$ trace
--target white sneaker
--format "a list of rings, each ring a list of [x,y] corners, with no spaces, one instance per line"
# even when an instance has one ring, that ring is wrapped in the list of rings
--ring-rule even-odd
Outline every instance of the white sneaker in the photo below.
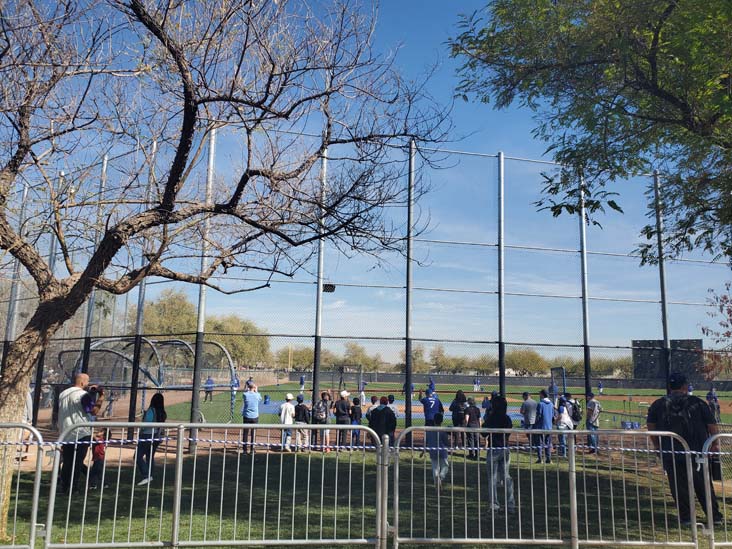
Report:
[[[146,485],[152,481],[152,477],[149,477],[142,480],[136,485],[141,486],[142,486]]]

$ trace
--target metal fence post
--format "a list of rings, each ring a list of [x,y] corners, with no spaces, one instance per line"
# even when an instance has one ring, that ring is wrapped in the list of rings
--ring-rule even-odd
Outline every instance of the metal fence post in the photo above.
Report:
[[[175,472],[174,489],[172,519],[171,547],[179,547],[179,527],[181,503],[183,475],[183,445],[185,430],[184,426],[178,425],[177,430]]]
[[[499,382],[499,390],[500,394],[505,396],[506,392],[506,383],[505,372],[506,368],[504,322],[505,318],[504,309],[505,296],[504,281],[505,261],[504,208],[505,197],[504,186],[505,182],[504,161],[504,153],[499,151],[498,156],[498,232],[497,237],[498,243],[498,271],[497,275],[498,307],[498,360]]]
[[[415,163],[416,148],[414,140],[411,140],[409,146],[408,177],[407,231],[406,270],[405,315],[405,381],[404,385],[405,403],[405,425],[408,429],[412,424],[412,396],[413,374],[412,339],[411,331],[412,323],[412,284],[413,280],[412,269],[413,219],[413,214]]]
[[[325,245],[322,235],[324,228],[324,222],[325,210],[324,205],[326,193],[327,181],[327,173],[328,149],[326,146],[321,159],[321,166],[320,181],[321,185],[320,194],[320,215],[318,221],[318,229],[321,237],[318,241],[318,253],[317,276],[314,346],[312,389],[312,402],[315,403],[319,400],[320,382],[321,356],[322,336],[322,312],[323,290],[324,262]]]
[[[568,467],[569,492],[570,498],[570,527],[571,545],[572,549],[578,549],[579,545],[578,522],[577,492],[576,477],[576,445],[575,434],[571,432],[567,437]]]
[[[670,391],[669,385],[670,367],[670,357],[671,353],[668,329],[668,318],[666,288],[664,255],[663,236],[663,219],[660,190],[660,175],[657,169],[653,173],[655,216],[657,244],[658,267],[660,290],[662,330],[663,336],[662,363],[664,370],[667,392]]]
[[[588,301],[589,297],[588,286],[587,263],[585,208],[584,179],[580,179],[579,200],[580,200],[579,215],[580,247],[581,275],[582,320],[583,332],[583,355],[585,386],[585,395],[590,394],[592,385],[590,338],[589,333],[589,308]]]
[[[377,494],[377,505],[379,506],[377,510],[378,521],[377,526],[377,547],[380,549],[386,549],[388,536],[388,478],[389,456],[390,447],[388,435],[384,435],[380,442],[382,447],[378,449],[377,460],[378,472],[379,476],[377,479],[380,494]]]

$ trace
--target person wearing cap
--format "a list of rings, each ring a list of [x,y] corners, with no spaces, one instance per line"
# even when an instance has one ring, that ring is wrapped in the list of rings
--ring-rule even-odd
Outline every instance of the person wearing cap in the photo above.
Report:
[[[303,426],[310,423],[310,410],[304,403],[304,396],[300,393],[296,398],[297,404],[295,407],[294,423],[299,426]],[[309,436],[308,429],[301,427],[296,428],[296,442],[295,447],[296,451],[303,451],[309,447]]]
[[[689,394],[687,378],[681,373],[672,373],[669,377],[669,394],[654,401],[649,408],[647,418],[647,431],[672,431],[685,440],[691,452],[701,452],[706,439],[719,432],[717,422],[708,405],[701,399]],[[691,496],[688,489],[689,482],[686,466],[687,453],[681,442],[668,437],[651,437],[650,439],[656,451],[662,451],[662,463],[668,479],[672,495],[676,503],[681,524],[687,526],[697,519],[691,512]],[[706,487],[710,488],[711,511],[713,522],[717,524],[723,524],[723,517],[720,512],[713,485],[704,475],[704,470],[696,464],[695,457],[691,457],[692,463],[692,482],[697,499],[708,517],[710,511],[707,507],[707,499]],[[716,439],[710,446],[711,452],[719,452],[719,444]]]
[[[343,389],[340,393],[340,398],[335,404],[334,409],[334,413],[337,425],[350,425],[351,421],[350,413],[351,411],[351,404],[348,398],[351,394],[347,391]],[[338,446],[346,446],[348,430],[338,430]]]
[[[717,397],[716,389],[712,386],[709,391],[706,395],[706,400],[718,424],[721,422],[721,413],[718,396]]]
[[[243,403],[241,411],[243,424],[257,424],[259,419],[259,405],[262,400],[261,394],[258,392],[257,385],[249,379],[246,383],[246,389],[242,394],[242,401]],[[242,431],[242,441],[244,454],[255,453],[256,428],[244,428]]]
[[[602,411],[602,407],[595,397],[594,393],[590,392],[586,394],[587,402],[587,406],[586,427],[588,431],[597,431],[599,428],[599,416]],[[598,435],[593,433],[588,435],[588,444],[590,447],[589,453],[598,453]]]
[[[422,402],[425,419],[425,426],[434,426],[434,419],[436,414],[444,414],[444,409],[443,405],[433,390],[428,387],[425,393],[425,397],[423,399],[421,389],[418,395],[418,398],[421,404]]]
[[[294,396],[290,393],[286,393],[286,400],[280,407],[279,413],[280,417],[280,422],[285,425],[293,425],[295,416],[295,407],[292,403]],[[291,452],[292,429],[282,429],[282,449],[287,452]]]
[[[387,406],[391,409],[393,413],[395,418],[399,418],[399,413],[398,408],[395,402],[395,395],[390,394],[387,396],[388,402]],[[390,443],[392,446],[395,440],[395,428],[388,432]]]
[[[350,423],[354,426],[360,426],[362,419],[361,399],[357,397],[353,399],[353,404],[350,409]],[[361,430],[357,428],[352,431],[351,440],[351,446],[359,446],[361,441]]]

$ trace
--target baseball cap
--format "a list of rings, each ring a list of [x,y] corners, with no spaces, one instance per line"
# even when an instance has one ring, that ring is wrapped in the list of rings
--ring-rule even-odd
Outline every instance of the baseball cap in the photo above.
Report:
[[[296,399],[298,403],[302,403],[304,400],[304,399],[303,395],[298,395],[296,398]]]
[[[429,388],[427,388],[425,392],[426,396],[427,394],[428,396],[433,394],[433,390]]]
[[[344,398],[348,397],[351,394],[348,391],[344,390],[343,389],[340,393],[340,396]]]
[[[683,373],[677,372],[673,372],[669,377],[669,387],[673,390],[677,390],[686,385],[688,381],[686,377]]]
[[[286,400],[289,401],[293,399],[294,397],[291,393],[287,393],[286,396]]]
[[[589,392],[585,395],[589,398],[594,398],[594,396],[595,396],[593,392]]]

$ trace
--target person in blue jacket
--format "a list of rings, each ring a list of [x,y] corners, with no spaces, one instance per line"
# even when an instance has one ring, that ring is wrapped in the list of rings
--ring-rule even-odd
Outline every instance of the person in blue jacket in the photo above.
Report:
[[[423,406],[426,426],[434,426],[435,422],[434,421],[436,414],[444,414],[444,409],[443,405],[432,389],[428,388],[425,393],[426,397],[422,398],[422,391],[420,390],[418,397]]]
[[[537,407],[536,418],[533,428],[537,430],[550,430],[553,428],[554,414],[554,406],[550,399],[546,390],[542,389],[540,392],[540,400]],[[552,443],[551,434],[545,433],[533,435],[533,444],[536,448],[538,458],[536,463],[541,463],[543,458],[546,463],[551,463],[551,449]]]

